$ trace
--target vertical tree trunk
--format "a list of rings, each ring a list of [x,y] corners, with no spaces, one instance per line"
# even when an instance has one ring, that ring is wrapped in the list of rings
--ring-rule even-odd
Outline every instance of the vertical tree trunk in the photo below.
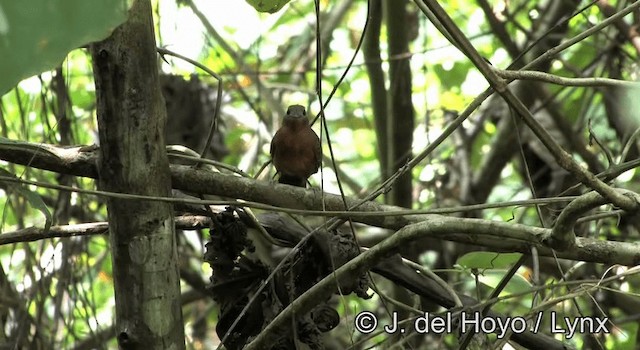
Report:
[[[129,19],[104,41],[92,45],[92,56],[96,88],[98,125],[100,139],[99,186],[103,190],[125,193],[169,197],[171,184],[167,157],[165,151],[164,129],[166,120],[166,111],[159,87],[156,49],[150,0],[136,0],[129,12]],[[167,203],[111,198],[107,200],[116,302],[116,332],[120,349],[184,349],[184,331],[180,303],[180,288],[172,206]]]
[[[365,60],[370,85],[371,95],[372,110],[374,118],[380,168],[381,179],[384,181],[390,176],[388,163],[389,157],[387,150],[387,143],[389,140],[387,134],[387,122],[388,118],[387,97],[387,91],[385,85],[385,78],[382,66],[380,43],[380,38],[382,19],[382,4],[381,0],[372,0],[370,3],[370,13],[369,24],[363,45],[363,53]]]
[[[387,154],[389,158],[386,166],[391,168],[387,170],[388,174],[393,174],[396,170],[405,165],[412,156],[412,148],[414,124],[414,111],[412,103],[412,76],[409,58],[397,59],[401,55],[409,53],[409,40],[406,23],[407,15],[406,6],[407,0],[386,0],[384,9],[386,18],[389,56],[389,86],[388,90],[390,111],[387,122]],[[397,179],[390,193],[390,204],[411,208],[412,204],[412,175],[410,171]]]

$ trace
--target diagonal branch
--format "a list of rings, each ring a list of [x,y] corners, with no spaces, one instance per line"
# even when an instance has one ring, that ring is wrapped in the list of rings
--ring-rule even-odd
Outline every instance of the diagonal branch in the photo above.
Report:
[[[498,76],[492,68],[477,51],[444,10],[437,1],[427,0],[425,2],[429,8],[446,28],[466,55],[480,71],[490,83],[491,87],[503,97],[508,104],[512,107],[552,154],[561,167],[572,173],[578,180],[596,191],[622,209],[633,212],[640,208],[640,203],[614,190],[609,186],[594,176],[591,172],[579,165],[535,119],[531,113],[517,97],[508,89],[506,81]]]

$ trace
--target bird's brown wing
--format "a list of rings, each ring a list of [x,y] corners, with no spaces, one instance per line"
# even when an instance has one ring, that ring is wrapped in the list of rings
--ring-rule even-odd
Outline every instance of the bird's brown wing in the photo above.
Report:
[[[317,169],[321,167],[322,161],[322,151],[321,142],[318,136],[315,132],[312,131],[315,136],[316,140],[315,146],[314,148],[314,152],[316,163],[316,171],[317,173]]]
[[[277,143],[278,133],[277,131],[276,133],[272,139],[270,146],[270,155],[273,162],[273,158],[275,151],[275,147],[273,146]]]

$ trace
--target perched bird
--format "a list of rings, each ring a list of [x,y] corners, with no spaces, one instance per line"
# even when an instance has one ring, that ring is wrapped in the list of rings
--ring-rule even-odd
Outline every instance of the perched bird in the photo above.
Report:
[[[321,164],[321,160],[322,152],[320,139],[310,126],[304,106],[298,105],[291,105],[288,108],[281,127],[276,133],[273,138],[271,144],[270,152],[274,166],[280,174],[278,182],[300,187],[306,187],[307,179],[313,174],[317,172]]]

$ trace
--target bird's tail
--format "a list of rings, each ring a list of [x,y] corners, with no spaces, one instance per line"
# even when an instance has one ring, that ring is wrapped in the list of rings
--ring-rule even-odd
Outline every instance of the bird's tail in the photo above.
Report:
[[[279,183],[306,188],[306,180],[305,178],[296,176],[281,174],[278,181]]]

